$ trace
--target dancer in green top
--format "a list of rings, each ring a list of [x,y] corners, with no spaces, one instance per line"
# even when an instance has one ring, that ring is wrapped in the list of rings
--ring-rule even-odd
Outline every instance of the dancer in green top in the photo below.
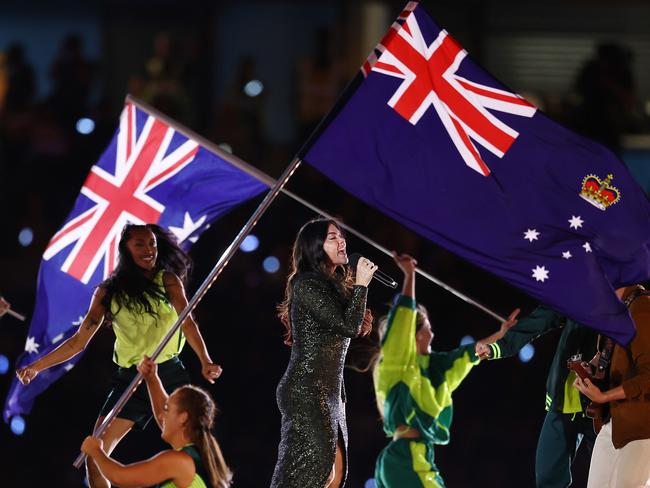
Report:
[[[165,335],[178,319],[178,315],[187,305],[183,282],[191,264],[190,259],[178,245],[173,236],[155,224],[140,225],[128,224],[123,229],[118,246],[119,262],[111,276],[96,288],[89,310],[76,332],[58,347],[34,362],[18,370],[17,375],[22,384],[27,384],[40,372],[71,359],[86,348],[104,320],[111,323],[116,336],[113,359],[118,366],[113,378],[110,392],[97,420],[96,426],[100,425],[137,373],[136,366],[145,356],[150,356]],[[221,374],[221,367],[212,362],[196,322],[190,315],[156,360],[159,364],[159,372],[165,388],[170,391],[189,382],[189,377],[178,355],[187,340],[201,362],[203,376],[211,383]],[[109,455],[120,441],[133,427],[144,428],[152,414],[145,386],[141,385],[101,436]],[[110,486],[90,461],[87,466],[90,488],[106,488]]]
[[[81,448],[83,452],[92,458],[103,474],[113,484],[125,487],[134,486],[154,486],[158,488],[226,488],[231,484],[232,475],[222,456],[219,445],[210,431],[213,426],[216,407],[210,395],[202,389],[191,385],[182,386],[167,396],[157,372],[158,365],[146,357],[138,368],[144,376],[155,417],[161,431],[161,437],[174,449],[163,451],[145,461],[124,465],[112,459],[103,451],[102,440],[91,436],[86,438]]]
[[[444,488],[444,482],[434,461],[434,444],[448,444],[453,411],[452,394],[479,359],[475,352],[476,344],[471,344],[446,352],[432,352],[430,345],[434,335],[425,308],[417,304],[415,298],[415,272],[416,262],[411,256],[394,254],[394,260],[404,273],[404,280],[402,292],[386,319],[380,321],[380,332],[384,327],[379,361],[374,373],[375,387],[378,407],[383,418],[384,430],[393,439],[378,457],[375,473],[377,488],[409,488],[413,487]],[[500,330],[479,342],[490,343],[501,337],[507,329],[516,323],[517,309],[501,325]]]

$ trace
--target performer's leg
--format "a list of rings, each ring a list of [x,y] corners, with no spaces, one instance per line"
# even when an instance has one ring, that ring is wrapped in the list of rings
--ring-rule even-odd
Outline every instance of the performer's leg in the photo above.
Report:
[[[570,415],[554,412],[547,412],[540,434],[536,455],[535,469],[537,488],[567,488],[571,482],[571,476],[570,467],[572,458],[578,442],[577,432],[570,424]]]
[[[104,432],[101,437],[103,441],[104,450],[109,456],[121,440],[130,430],[134,424],[133,421],[120,418],[115,418],[109,425]],[[94,462],[90,458],[86,458],[86,470],[90,488],[110,488],[110,483],[101,473]],[[105,417],[99,417],[95,425],[95,429],[102,423]]]
[[[613,487],[614,476],[620,450],[615,449],[612,443],[611,434],[611,421],[603,426],[596,439],[593,450],[591,460],[587,488],[606,488]]]
[[[326,484],[326,488],[339,488],[343,478],[344,474],[344,465],[343,452],[340,441],[337,444],[335,458],[335,462],[329,477]]]

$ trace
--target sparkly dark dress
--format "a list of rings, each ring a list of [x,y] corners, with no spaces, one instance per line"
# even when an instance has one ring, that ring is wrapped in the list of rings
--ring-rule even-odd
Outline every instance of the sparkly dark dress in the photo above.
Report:
[[[271,485],[275,488],[323,488],[334,464],[337,440],[340,436],[345,460],[347,447],[347,432],[344,406],[343,371],[346,353],[351,339],[359,335],[364,318],[367,287],[355,285],[349,300],[344,299],[330,281],[322,275],[314,273],[306,273],[296,278],[293,289],[290,312],[293,340],[289,365],[277,388],[277,402],[282,415],[281,438],[277,462]],[[347,458],[345,464],[347,472]]]

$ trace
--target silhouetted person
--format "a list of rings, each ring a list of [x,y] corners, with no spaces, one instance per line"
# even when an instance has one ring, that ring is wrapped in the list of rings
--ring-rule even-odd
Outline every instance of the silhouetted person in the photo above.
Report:
[[[636,105],[635,85],[631,69],[632,53],[618,44],[600,44],[597,49],[597,56],[585,64],[579,73],[576,83],[576,89],[581,98],[576,115],[575,128],[585,135],[598,141],[619,153],[621,149],[621,136],[632,128],[634,124],[634,112]]]
[[[23,46],[19,43],[12,43],[7,50],[6,62],[7,82],[7,91],[5,97],[4,110],[8,112],[18,112],[26,110],[32,103],[35,91],[35,85],[33,69],[25,60]]]

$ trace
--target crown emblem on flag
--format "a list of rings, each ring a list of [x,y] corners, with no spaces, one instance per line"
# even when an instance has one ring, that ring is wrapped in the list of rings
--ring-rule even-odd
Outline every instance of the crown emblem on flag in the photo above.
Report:
[[[606,178],[602,180],[596,175],[590,174],[585,177],[582,182],[582,187],[580,196],[591,204],[604,211],[610,206],[616,203],[620,200],[620,193],[618,189],[610,185],[613,178],[613,174],[608,174]]]

